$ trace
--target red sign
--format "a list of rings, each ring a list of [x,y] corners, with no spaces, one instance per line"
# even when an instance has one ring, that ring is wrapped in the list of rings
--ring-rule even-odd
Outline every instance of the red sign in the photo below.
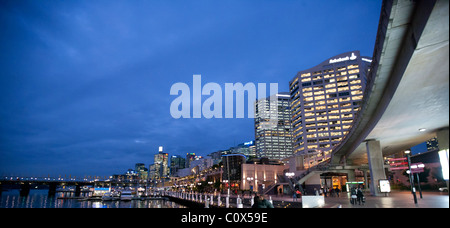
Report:
[[[392,170],[396,170],[409,169],[409,167],[392,167],[388,169]]]
[[[390,166],[395,166],[406,165],[409,163],[407,162],[400,162],[398,163],[391,163]]]
[[[396,161],[407,160],[407,158],[405,157],[401,158],[390,158],[387,160],[392,161]]]
[[[393,162],[389,164],[390,166],[389,170],[400,170],[409,169],[409,167],[407,166],[402,166],[404,165],[408,165],[408,162],[406,162],[407,158],[405,157],[401,158],[391,158],[387,159],[391,162],[392,161],[401,161],[399,162]],[[424,172],[424,166],[426,166],[422,163],[412,163],[411,166],[411,172],[413,173],[417,173]]]

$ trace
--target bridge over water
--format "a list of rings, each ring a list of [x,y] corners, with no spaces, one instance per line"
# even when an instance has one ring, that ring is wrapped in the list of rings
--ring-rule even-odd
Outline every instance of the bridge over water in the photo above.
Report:
[[[0,195],[4,185],[5,186],[7,185],[20,186],[20,196],[27,196],[32,188],[32,186],[42,186],[44,185],[49,187],[49,195],[55,195],[58,186],[71,186],[75,187],[75,195],[76,197],[80,196],[82,187],[84,186],[105,187],[111,187],[115,186],[120,187],[132,187],[141,185],[145,186],[149,183],[145,180],[127,179],[122,180],[102,178],[71,178],[29,177],[0,177]]]

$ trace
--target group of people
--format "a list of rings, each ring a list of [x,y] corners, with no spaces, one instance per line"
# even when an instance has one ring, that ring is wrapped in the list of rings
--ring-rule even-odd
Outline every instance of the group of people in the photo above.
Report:
[[[351,204],[356,204],[358,203],[359,205],[363,204],[364,206],[365,200],[364,195],[361,186],[357,186],[359,187],[352,187],[350,193],[350,200]],[[254,198],[254,203],[251,208],[273,208],[273,205],[268,200],[264,199],[263,195],[256,194]],[[321,195],[323,194],[326,198],[328,194],[332,197],[336,196],[339,197],[340,192],[340,188],[322,188],[319,190],[315,188],[314,189],[314,194],[317,195]],[[302,196],[302,194],[298,189],[294,191],[293,196],[294,201],[295,201]]]
[[[333,187],[328,188],[324,187],[326,188],[320,188],[319,190],[316,188],[314,188],[314,194],[317,195],[321,195],[323,194],[326,198],[329,194],[332,197],[336,196],[339,197],[341,192],[339,188],[331,188]]]
[[[274,208],[273,204],[271,202],[264,198],[264,196],[259,194],[256,194],[254,198],[254,202],[252,206],[252,208]]]
[[[351,204],[356,204],[357,202],[360,206],[362,202],[363,206],[365,202],[365,200],[364,195],[362,190],[360,186],[356,187],[358,188],[352,187],[350,192],[351,197],[350,200]]]
[[[350,203],[353,204],[358,204],[360,205],[365,203],[365,198],[361,186],[357,186],[359,187],[352,187],[350,191]],[[319,190],[316,188],[314,188],[314,194],[318,196],[323,194],[326,198],[329,192],[330,196],[335,196],[339,197],[340,191],[340,189],[336,188],[335,189],[331,188],[329,190],[326,188],[322,188]]]

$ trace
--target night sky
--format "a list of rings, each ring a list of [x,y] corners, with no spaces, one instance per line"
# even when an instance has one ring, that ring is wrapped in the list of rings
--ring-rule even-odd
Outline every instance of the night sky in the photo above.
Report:
[[[151,164],[159,145],[170,155],[192,153],[203,156],[254,139],[254,120],[250,118],[216,119],[174,119],[170,114],[170,104],[177,97],[169,94],[173,83],[182,82],[192,86],[192,74],[202,74],[202,83],[215,82],[223,87],[224,83],[278,83],[279,92],[288,91],[288,83],[298,71],[310,68],[335,55],[359,49],[364,56],[372,56],[382,0],[296,1],[292,0],[266,1],[241,0],[231,1],[172,1],[167,0],[153,1],[130,0],[88,1],[1,0],[0,8],[0,175],[48,176],[69,175],[73,176],[122,174],[137,163]]]

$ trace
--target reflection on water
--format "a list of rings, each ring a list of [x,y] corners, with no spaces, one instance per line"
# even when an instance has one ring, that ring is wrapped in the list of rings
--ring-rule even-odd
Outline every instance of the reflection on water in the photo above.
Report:
[[[18,190],[3,191],[1,194],[0,208],[182,208],[183,206],[167,200],[146,200],[142,201],[138,200],[126,201],[84,201],[76,199],[60,199],[60,197],[66,196],[62,193],[59,193],[54,196],[48,196],[48,190],[31,190],[29,196],[25,197],[21,197]]]

